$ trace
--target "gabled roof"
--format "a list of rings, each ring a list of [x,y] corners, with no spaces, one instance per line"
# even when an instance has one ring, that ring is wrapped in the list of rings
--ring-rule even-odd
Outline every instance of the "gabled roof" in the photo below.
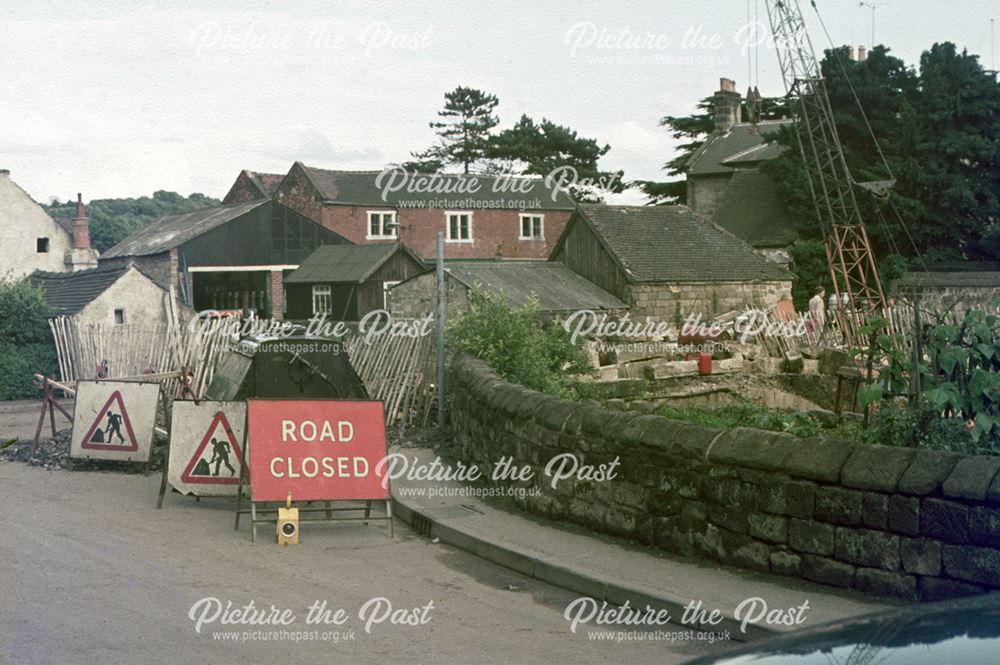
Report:
[[[271,205],[269,199],[239,204],[216,206],[190,212],[169,214],[155,219],[112,247],[101,255],[102,259],[126,256],[143,256],[157,254],[172,249],[205,233],[252,211],[261,206]]]
[[[493,292],[502,292],[509,305],[515,308],[522,306],[533,296],[537,299],[539,310],[549,312],[558,311],[627,309],[627,305],[612,295],[572,271],[562,263],[543,261],[471,261],[467,262],[446,262],[445,269],[450,276],[469,287],[480,286]]]
[[[55,316],[76,314],[113,284],[133,266],[125,266],[113,268],[98,267],[93,269],[70,272],[51,272],[35,271],[28,278],[32,285],[42,289],[44,299],[50,310],[50,315]]]
[[[685,206],[628,206],[580,205],[577,214],[567,227],[553,252],[553,257],[557,254],[574,226],[579,223],[588,224],[613,259],[631,282],[711,282],[732,281],[741,282],[790,280],[794,276],[777,264],[759,255],[747,244],[729,232],[701,217]]]
[[[303,261],[299,267],[283,279],[285,284],[306,283],[362,283],[396,252],[400,250],[422,265],[421,261],[404,245],[394,242],[358,245],[325,245],[319,247]]]
[[[249,171],[245,170],[250,182],[256,186],[264,197],[269,198],[274,194],[284,177],[284,174],[275,174]]]
[[[474,174],[420,174],[415,177],[433,178],[440,186],[456,188],[469,185],[473,177],[478,186],[475,192],[465,190],[452,192],[424,191],[408,192],[405,188],[387,193],[384,199],[382,188],[377,185],[378,176],[384,171],[341,171],[316,168],[297,162],[324,201],[345,205],[394,206],[403,201],[438,201],[442,199],[457,201],[480,201],[503,200],[509,209],[532,210],[574,209],[575,203],[563,190],[556,191],[553,201],[553,190],[540,178],[516,177],[504,178],[497,176]],[[529,191],[511,191],[503,187],[511,182],[529,183],[522,188]]]
[[[755,169],[747,170],[740,169],[734,173],[721,199],[712,221],[756,248],[772,248],[785,247],[797,240],[796,221],[778,195],[777,187],[771,177]]]
[[[792,126],[792,120],[766,120],[756,124],[748,123],[735,124],[729,130],[723,131],[717,130],[712,132],[705,141],[690,157],[685,167],[688,176],[723,174],[732,172],[734,166],[751,164],[775,158],[781,154],[786,147],[772,142],[783,127]]]

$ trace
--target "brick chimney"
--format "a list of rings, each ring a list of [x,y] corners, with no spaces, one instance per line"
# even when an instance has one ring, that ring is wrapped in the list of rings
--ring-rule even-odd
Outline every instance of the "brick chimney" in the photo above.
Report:
[[[76,214],[72,222],[73,242],[73,249],[90,249],[89,223],[86,214],[86,209],[82,199],[82,194],[78,192],[78,200],[76,206]]]
[[[735,80],[720,78],[720,89],[715,93],[714,100],[715,106],[714,111],[716,130],[727,131],[735,124],[741,122],[741,108],[742,96],[736,90]]]
[[[864,62],[867,58],[867,48],[863,45],[858,45],[858,53],[857,62]]]
[[[852,61],[856,61],[855,54],[855,50],[853,46],[849,45],[847,47],[847,52],[848,60]]]

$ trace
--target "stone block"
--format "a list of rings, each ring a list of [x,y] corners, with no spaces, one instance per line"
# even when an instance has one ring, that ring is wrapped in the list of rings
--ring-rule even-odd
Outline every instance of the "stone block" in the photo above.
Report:
[[[806,438],[800,440],[798,445],[784,461],[783,468],[789,474],[797,477],[824,482],[838,482],[843,466],[853,451],[857,444],[846,440],[819,438]]]
[[[914,497],[891,495],[888,500],[889,508],[889,529],[895,532],[907,535],[916,535],[920,533],[919,512],[919,500]]]
[[[801,442],[798,438],[790,435],[749,428],[740,427],[722,432],[714,442],[708,452],[708,461],[717,464],[726,464],[768,470],[780,470],[786,459]]]
[[[980,547],[944,544],[942,552],[942,558],[945,571],[948,576],[961,580],[996,587],[1000,586],[1000,550]]]
[[[954,467],[963,456],[958,453],[930,450],[917,450],[909,467],[899,481],[898,490],[903,493],[922,496],[933,494],[940,490],[941,486]]]
[[[748,517],[748,531],[750,535],[761,540],[777,543],[783,543],[787,542],[788,536],[788,518],[781,516],[762,513],[751,513]]]
[[[852,526],[861,524],[862,516],[862,492],[836,487],[821,487],[817,490],[814,514],[817,519],[839,525]]]
[[[761,506],[763,511],[804,518],[808,518],[812,516],[814,510],[816,486],[813,482],[792,480],[793,481],[778,481],[760,486]]]
[[[841,474],[841,480],[844,485],[853,488],[891,493],[896,491],[900,479],[915,457],[912,449],[881,446],[861,445],[856,447],[845,464]]]
[[[782,551],[772,552],[770,559],[771,572],[775,574],[798,577],[801,572],[801,566],[802,560],[801,556],[794,553]]]
[[[646,364],[644,370],[644,378],[651,380],[657,380],[699,375],[698,361],[676,361],[674,362],[659,362]]]
[[[941,572],[941,544],[933,540],[922,538],[902,538],[900,544],[900,556],[904,571],[909,573],[930,576],[939,576]]]
[[[794,549],[800,552],[828,556],[834,553],[835,536],[834,527],[823,523],[792,518],[788,525],[788,535],[789,545]]]
[[[1000,547],[1000,509],[986,506],[975,506],[970,508],[969,515],[969,539],[976,544],[993,547]]]
[[[918,582],[918,592],[920,600],[925,602],[945,600],[979,594],[983,592],[983,588],[974,585],[945,578],[929,577],[919,577]]]
[[[888,508],[889,496],[885,494],[870,492],[865,492],[862,497],[862,522],[864,526],[872,528],[885,530],[888,526]]]
[[[747,511],[737,508],[732,508],[714,504],[709,506],[709,518],[713,524],[733,532],[740,533],[747,533],[749,528]]]
[[[730,554],[731,561],[737,565],[750,569],[762,572],[770,572],[770,558],[771,550],[766,544],[754,541],[747,544],[737,549]]]
[[[855,571],[855,566],[824,557],[807,554],[803,554],[801,564],[801,575],[806,579],[821,583],[840,587],[849,588],[853,586]]]
[[[613,496],[616,503],[626,506],[630,508],[640,509],[645,506],[649,492],[645,489],[636,484],[621,482],[617,482],[613,484]]]
[[[897,598],[904,600],[917,600],[917,579],[911,575],[872,568],[857,568],[854,585],[859,591],[881,597]]]
[[[881,531],[864,529],[855,529],[840,527],[836,529],[835,544],[835,557],[839,560],[865,566],[881,568],[887,570],[898,570],[900,563],[900,549],[899,536],[887,534]]]
[[[921,500],[920,513],[920,533],[924,536],[955,543],[968,543],[968,507],[962,504],[951,501],[940,499],[927,498]]]
[[[988,489],[1000,469],[1000,457],[983,455],[978,455],[960,459],[942,485],[943,494],[948,497],[981,501],[985,500]]]

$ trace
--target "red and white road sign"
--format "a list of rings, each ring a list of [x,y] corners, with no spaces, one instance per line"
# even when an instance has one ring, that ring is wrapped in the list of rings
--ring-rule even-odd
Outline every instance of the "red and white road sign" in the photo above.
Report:
[[[386,457],[386,440],[383,403],[375,401],[349,400],[248,400],[248,449],[252,501],[284,501],[290,493],[293,501],[318,500],[389,499],[388,483],[382,484],[386,466],[378,464]]]
[[[70,452],[70,457],[126,461],[145,461],[149,459],[157,406],[159,398],[159,383],[81,381],[78,386],[75,402]]]
[[[172,409],[168,474],[168,482],[181,493],[203,496],[235,495],[239,482],[246,408],[244,402],[224,402],[175,400]]]

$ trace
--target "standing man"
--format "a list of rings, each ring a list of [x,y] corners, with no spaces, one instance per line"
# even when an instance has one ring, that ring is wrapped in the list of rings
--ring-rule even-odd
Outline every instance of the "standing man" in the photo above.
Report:
[[[821,286],[815,289],[814,295],[809,302],[809,318],[812,323],[812,331],[814,339],[814,343],[818,342],[822,334],[825,323],[826,314],[825,309],[825,289]]]

